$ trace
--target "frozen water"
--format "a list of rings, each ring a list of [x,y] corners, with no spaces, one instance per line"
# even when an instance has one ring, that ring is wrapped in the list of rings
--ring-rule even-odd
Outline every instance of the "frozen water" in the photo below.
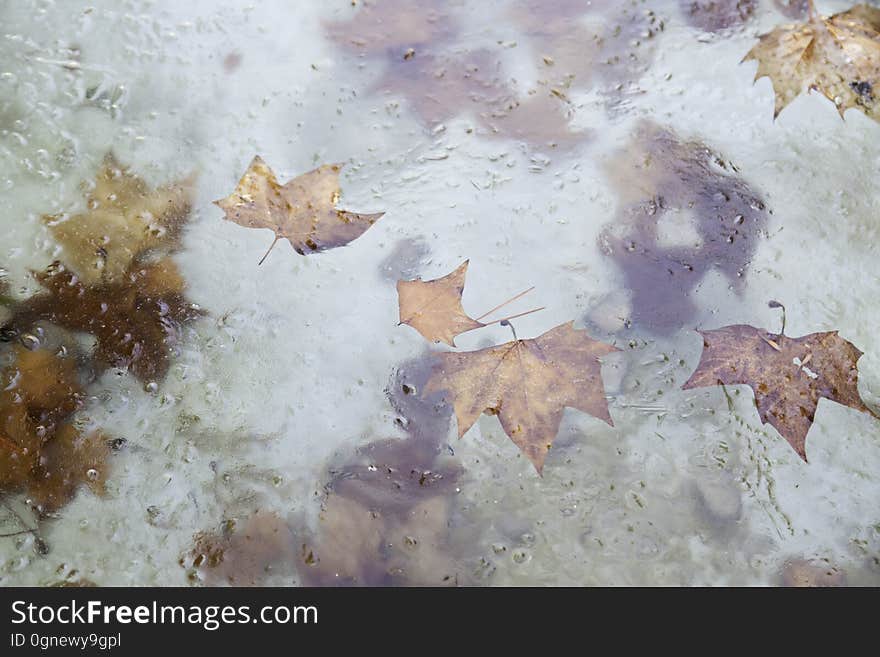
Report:
[[[794,563],[839,570],[847,583],[880,585],[880,420],[822,400],[803,462],[773,428],[761,425],[748,387],[679,390],[698,362],[701,342],[694,330],[742,322],[778,331],[781,313],[766,306],[771,298],[785,303],[789,335],[836,329],[866,353],[859,362],[861,396],[876,410],[880,404],[879,277],[876,246],[880,240],[880,125],[853,110],[843,120],[820,94],[803,94],[774,121],[770,82],[753,83],[755,62],[739,63],[759,35],[786,19],[774,2],[716,3],[751,7],[742,16],[690,21],[690,1],[424,2],[412,18],[397,7],[407,39],[376,36],[349,0],[310,2],[33,1],[0,7],[0,265],[16,299],[38,289],[29,273],[65,256],[39,217],[83,208],[82,181],[91,180],[108,150],[153,186],[197,173],[197,199],[177,261],[188,283],[188,295],[207,315],[188,326],[167,378],[153,387],[113,369],[91,384],[80,420],[126,442],[112,457],[105,498],[84,490],[39,529],[47,554],[30,534],[0,539],[0,584],[33,586],[77,578],[105,585],[213,583],[188,557],[197,531],[215,535],[228,519],[241,526],[258,511],[277,513],[294,537],[297,567],[272,569],[259,583],[294,584],[316,580],[299,544],[310,544],[326,566],[349,557],[364,583],[743,585],[782,583]],[[615,427],[568,409],[541,478],[488,414],[460,441],[448,416],[428,421],[423,408],[402,407],[398,370],[436,349],[398,321],[396,279],[442,276],[470,258],[464,307],[474,315],[534,284],[529,300],[547,309],[515,321],[518,337],[532,337],[572,318],[623,352],[606,357],[603,373]],[[686,286],[659,281],[646,293],[682,306],[655,323],[608,237],[621,227],[644,182],[635,172],[645,130],[666,130],[688,155],[731,164],[715,171],[766,204],[744,212],[757,228],[737,257],[702,250],[708,234],[686,201],[662,215],[656,249],[691,249],[704,260]],[[326,162],[344,162],[342,208],[387,214],[352,245],[304,258],[281,242],[262,266],[256,266],[272,235],[226,222],[212,200],[226,196],[257,152],[286,180]],[[425,470],[447,468],[450,485],[434,498],[403,505],[405,518],[373,528],[361,517],[373,498],[354,488],[352,508],[329,500],[348,470],[373,458],[356,451],[384,439],[426,442],[442,456],[401,449],[379,459]],[[337,537],[379,531],[403,556],[371,564],[371,538],[344,543]],[[509,328],[495,326],[460,336],[458,347],[471,350],[510,339]],[[678,191],[683,199],[706,193],[703,178]],[[22,495],[9,495],[6,503],[31,520]],[[823,14],[848,8],[847,2],[817,2]]]

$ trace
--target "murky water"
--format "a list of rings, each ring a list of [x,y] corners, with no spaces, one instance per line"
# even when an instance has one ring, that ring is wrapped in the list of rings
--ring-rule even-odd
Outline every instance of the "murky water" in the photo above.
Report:
[[[742,585],[808,582],[880,585],[880,420],[824,399],[807,440],[807,463],[757,414],[749,387],[681,389],[701,358],[700,330],[745,323],[779,332],[782,301],[789,336],[836,329],[861,350],[858,390],[875,412],[880,404],[879,272],[876,245],[880,240],[880,125],[854,110],[843,120],[820,94],[803,94],[774,121],[772,86],[742,59],[760,34],[803,12],[803,3],[569,0],[322,2],[43,2],[0,4],[0,261],[3,323],[43,286],[69,292],[71,280],[34,275],[60,260],[87,289],[62,305],[59,297],[33,311],[27,330],[7,333],[0,348],[8,396],[32,386],[27,420],[4,407],[6,427],[42,418],[42,470],[6,475],[0,519],[1,584],[429,584]],[[489,414],[458,440],[451,408],[420,397],[432,353],[444,350],[398,322],[397,279],[442,277],[470,258],[463,304],[472,317],[531,286],[536,288],[510,311],[547,307],[513,322],[519,338],[532,338],[570,319],[622,351],[605,357],[602,372],[614,426],[568,408],[540,476]],[[302,257],[282,241],[259,267],[272,233],[227,223],[213,200],[228,196],[256,153],[285,181],[325,163],[343,162],[341,208],[387,214],[349,246]],[[100,171],[110,152],[116,184],[130,174],[128,204],[186,187],[173,231],[155,205],[143,273],[106,284],[119,254],[94,243],[80,255],[56,225],[118,198],[102,197]],[[509,341],[510,328],[496,325],[459,336],[461,351]],[[847,9],[845,2],[821,1],[823,14]],[[132,335],[154,349],[131,353]]]

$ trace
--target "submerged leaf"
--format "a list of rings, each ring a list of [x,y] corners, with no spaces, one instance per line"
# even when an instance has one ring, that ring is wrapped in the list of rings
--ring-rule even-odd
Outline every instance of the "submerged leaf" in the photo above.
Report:
[[[82,435],[71,421],[71,415],[82,406],[82,393],[73,359],[62,357],[46,349],[27,350],[17,345],[13,350],[14,360],[4,372],[0,397],[0,494],[25,490],[31,502],[43,514],[55,511],[72,499],[81,485],[86,485],[96,494],[103,495],[107,472],[106,460],[110,450],[103,435],[96,430]]]
[[[107,156],[87,198],[88,211],[79,214],[45,217],[53,237],[62,245],[64,263],[87,285],[119,281],[137,258],[147,250],[172,247],[177,243],[183,226],[190,213],[192,197],[192,178],[152,190],[141,179],[119,164],[112,154]]]
[[[594,340],[583,330],[574,330],[573,321],[556,327],[534,339],[517,340],[493,347],[471,352],[438,354],[435,367],[422,394],[441,392],[453,406],[458,423],[458,435],[463,437],[484,411],[498,415],[505,432],[531,462],[540,474],[548,451],[558,431],[565,407],[572,407],[590,414],[613,426],[608,408],[601,376],[601,357],[619,350],[613,346]]]
[[[726,276],[737,293],[743,289],[749,264],[769,223],[770,213],[761,197],[740,175],[736,167],[699,141],[684,141],[670,131],[650,121],[643,121],[638,126],[631,142],[609,161],[607,168],[620,198],[618,214],[601,235],[600,246],[622,271],[625,284],[632,296],[632,320],[642,328],[657,333],[669,333],[682,327],[698,312],[689,295],[710,271],[717,271]]]
[[[682,10],[691,24],[706,31],[715,32],[743,25],[752,17],[756,8],[756,0],[679,0]]]
[[[373,441],[359,449],[360,462],[334,466],[330,471],[338,473],[329,481],[316,533],[304,547],[300,570],[304,582],[309,585],[453,585],[460,582],[459,569],[454,561],[449,529],[452,503],[461,469],[438,454],[438,441],[442,440],[443,431],[430,436],[412,434],[410,438]]]
[[[758,60],[756,80],[766,76],[771,80],[775,95],[774,118],[805,89],[817,90],[833,102],[842,116],[848,108],[857,108],[875,121],[880,121],[880,9],[862,3],[845,12],[823,17],[813,11],[808,22],[783,25],[760,37],[760,41],[745,57],[743,61]]]
[[[857,361],[863,353],[835,331],[810,334],[799,338],[773,334],[748,325],[735,325],[699,332],[703,338],[703,352],[697,369],[682,388],[687,389],[706,386],[745,384],[752,388],[762,422],[771,424],[791,445],[802,459],[806,460],[805,445],[807,434],[813,422],[819,399],[824,398],[876,416],[862,401],[858,391]]]
[[[142,381],[157,381],[163,379],[169,368],[171,350],[179,340],[180,325],[200,315],[184,297],[185,284],[174,262],[169,257],[155,263],[135,266],[116,282],[87,286],[76,275],[57,263],[36,277],[46,291],[19,304],[13,317],[2,329],[5,334],[22,332],[40,321],[48,321],[71,330],[88,332],[98,340],[94,356],[98,366],[127,368]]]
[[[80,486],[87,486],[95,495],[102,496],[105,492],[105,485],[107,477],[107,460],[111,451],[104,434],[96,430],[83,435],[71,424],[65,424],[59,430],[52,440],[46,443],[41,453],[39,461],[32,474],[32,482],[29,487],[29,494],[34,504],[44,512],[50,512],[58,509],[72,499]]]
[[[457,27],[448,13],[446,0],[365,0],[350,19],[328,23],[326,27],[331,38],[344,46],[362,53],[388,52],[391,56],[401,58],[411,49],[418,55],[423,48],[433,43],[444,40],[454,35]]]
[[[276,235],[274,243],[285,237],[298,253],[304,255],[346,245],[361,235],[385,213],[361,214],[335,209],[340,196],[339,175],[342,164],[325,165],[280,185],[271,169],[260,157],[256,155],[240,180],[236,189],[230,196],[214,202],[223,209],[225,219],[246,227],[272,229]]]
[[[292,532],[286,521],[273,512],[261,510],[249,517],[238,527],[232,522],[226,523],[222,531],[215,533],[199,532],[195,537],[194,545],[188,556],[187,562],[200,573],[206,584],[214,586],[256,586],[263,583],[268,574],[292,574],[297,553]]]

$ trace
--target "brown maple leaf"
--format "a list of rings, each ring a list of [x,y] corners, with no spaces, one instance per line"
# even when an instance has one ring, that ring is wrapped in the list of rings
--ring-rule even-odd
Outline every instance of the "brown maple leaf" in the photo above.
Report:
[[[397,283],[399,299],[399,325],[406,324],[416,329],[422,336],[431,341],[443,342],[455,348],[454,338],[462,333],[523,316],[544,309],[539,308],[484,324],[481,320],[497,310],[520,298],[534,288],[530,288],[506,301],[475,319],[467,315],[462,306],[462,297],[469,261],[465,260],[455,271],[443,277],[423,282],[420,278],[411,281],[401,280]]]
[[[32,469],[36,466],[41,442],[28,415],[26,405],[3,403],[0,406],[0,493],[19,490],[27,485]]]
[[[346,245],[361,235],[385,213],[361,214],[335,209],[340,196],[339,175],[342,164],[328,164],[299,176],[280,186],[274,173],[260,156],[255,156],[239,183],[235,191],[228,197],[214,202],[224,210],[225,219],[249,228],[269,228],[275,232],[276,238],[260,262],[264,261],[278,240],[286,238],[297,252],[302,255]]]
[[[585,330],[575,330],[572,321],[551,329],[537,338],[517,340],[477,351],[439,354],[423,394],[443,392],[444,398],[452,404],[457,419],[459,437],[463,436],[484,411],[498,415],[504,431],[541,473],[548,451],[558,431],[565,407],[572,407],[590,414],[614,426],[608,409],[601,376],[601,357],[619,350],[615,347],[592,339]]]
[[[775,95],[775,117],[806,88],[818,91],[834,102],[842,117],[848,108],[857,108],[871,118],[880,122],[880,8],[862,4],[844,12],[825,17],[818,14],[810,0],[808,22],[783,25],[760,37],[760,41],[742,60],[758,60],[756,79],[766,76],[771,80]]]
[[[799,338],[775,334],[747,325],[735,325],[713,330],[699,331],[703,338],[703,352],[697,369],[684,385],[683,389],[707,386],[745,384],[752,388],[762,422],[772,424],[806,462],[805,441],[813,422],[819,399],[824,398],[876,416],[862,401],[857,388],[858,377],[857,362],[862,352],[834,331],[809,334]]]
[[[80,486],[87,486],[95,495],[104,496],[108,467],[106,462],[111,452],[105,435],[100,430],[82,434],[73,425],[68,423],[60,427],[56,435],[41,450],[39,461],[31,474],[31,481],[28,491],[31,502],[44,513],[50,513],[62,507],[74,497]]]
[[[14,361],[4,372],[0,397],[0,494],[26,490],[30,502],[43,514],[55,511],[72,499],[81,485],[86,485],[97,495],[103,494],[107,471],[106,460],[110,450],[104,437],[98,430],[82,434],[71,421],[71,415],[81,407],[83,398],[73,358],[61,356],[45,348],[30,350],[17,345],[13,350]]]
[[[191,209],[193,177],[155,189],[150,189],[144,181],[119,164],[112,154],[108,154],[87,196],[87,212],[71,215],[62,214],[44,217],[53,236],[62,247],[63,259],[66,265],[75,272],[85,285],[118,281],[137,258],[150,249],[166,249],[176,245]]]
[[[462,306],[462,296],[469,261],[465,260],[456,270],[441,278],[425,281],[419,279],[398,281],[397,286],[399,301],[399,324],[406,324],[412,326],[427,339],[436,342],[442,341],[451,346],[455,347],[454,338],[460,334],[486,325],[468,316]]]
[[[5,336],[21,334],[40,321],[47,321],[72,330],[90,333],[98,339],[94,357],[99,367],[127,368],[142,381],[160,381],[166,374],[170,364],[170,351],[179,340],[180,325],[199,316],[200,312],[187,302],[184,296],[185,284],[172,259],[166,258],[158,262],[140,265],[135,263],[118,282],[87,286],[73,273],[57,262],[35,277],[47,292],[33,296],[18,305],[12,318],[1,330]]]

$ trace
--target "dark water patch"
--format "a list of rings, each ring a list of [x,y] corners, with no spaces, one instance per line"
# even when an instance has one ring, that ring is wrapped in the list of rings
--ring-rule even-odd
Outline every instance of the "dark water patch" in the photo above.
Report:
[[[600,238],[600,246],[619,268],[631,297],[633,323],[642,329],[659,334],[670,334],[693,323],[698,311],[690,296],[710,271],[718,271],[727,278],[733,291],[740,292],[744,287],[747,268],[768,225],[770,212],[762,198],[739,174],[735,166],[701,142],[683,140],[669,130],[649,121],[642,121],[629,144],[608,163],[607,170],[620,199],[620,207],[613,223],[607,226]]]
[[[717,32],[742,26],[750,20],[754,14],[757,7],[757,0],[680,0],[679,4],[688,22],[692,25],[708,32]]]

